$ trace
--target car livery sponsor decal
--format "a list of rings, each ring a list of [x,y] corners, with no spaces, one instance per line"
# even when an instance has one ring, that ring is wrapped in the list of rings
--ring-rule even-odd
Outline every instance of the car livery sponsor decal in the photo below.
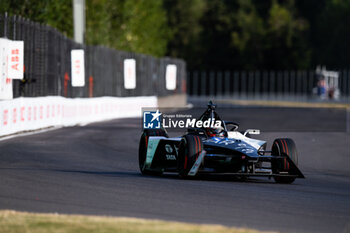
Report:
[[[167,144],[165,144],[165,148],[166,152],[171,154],[173,151],[173,149],[171,145]]]
[[[169,160],[176,160],[176,156],[172,154],[166,154],[166,159]]]
[[[178,151],[178,148],[175,146],[177,145],[165,144],[166,157],[167,160],[176,160],[176,156]]]
[[[211,144],[217,146],[224,147],[236,150],[246,154],[256,153],[256,149],[249,144],[245,142],[242,142],[242,140],[229,139],[225,138],[220,138],[214,137],[204,141],[205,143],[210,145]]]
[[[203,160],[205,155],[206,155],[206,151],[203,150],[198,157],[196,161],[192,167],[188,174],[190,176],[194,176],[196,175]]]
[[[147,153],[146,160],[144,166],[144,168],[150,168],[155,154],[155,152],[158,146],[160,139],[150,137],[149,140],[147,149]]]

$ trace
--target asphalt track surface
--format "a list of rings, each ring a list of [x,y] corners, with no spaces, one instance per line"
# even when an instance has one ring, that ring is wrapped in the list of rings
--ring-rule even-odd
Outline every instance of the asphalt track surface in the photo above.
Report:
[[[340,130],[335,132],[305,131],[304,124],[319,124],[312,118],[306,117],[298,127],[297,121],[293,123],[294,132],[273,132],[269,131],[258,136],[269,141],[268,147],[276,137],[290,137],[295,140],[299,153],[299,166],[307,178],[298,180],[290,185],[277,184],[267,179],[252,179],[241,181],[232,177],[213,175],[183,181],[173,174],[166,174],[160,177],[142,176],[139,172],[137,159],[140,130],[140,119],[124,119],[92,124],[84,127],[64,128],[43,133],[0,141],[0,209],[10,209],[23,211],[135,217],[180,221],[184,222],[221,224],[231,226],[283,232],[350,232],[350,155],[349,151],[350,135]],[[274,130],[274,124],[271,120],[271,111],[280,116],[292,116],[289,122],[306,110],[294,109],[273,110],[263,108],[241,109],[224,109],[220,112],[227,117],[231,117],[245,126],[253,124],[264,126],[268,121]],[[328,123],[337,129],[337,124],[343,124],[342,117],[338,118],[330,113],[321,118],[332,116],[337,120]],[[327,123],[318,126],[324,129]]]

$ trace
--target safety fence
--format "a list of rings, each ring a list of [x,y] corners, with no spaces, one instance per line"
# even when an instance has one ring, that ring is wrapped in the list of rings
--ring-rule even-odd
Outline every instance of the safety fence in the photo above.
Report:
[[[226,71],[222,72],[206,71],[198,71],[188,72],[187,77],[187,93],[193,97],[232,97],[242,99],[304,99],[317,98],[348,100],[350,99],[350,70],[339,70],[339,78],[328,81],[336,87],[334,89],[326,85],[327,91],[324,96],[320,96],[320,80],[324,80],[324,77],[319,77],[314,70],[292,71]]]
[[[40,24],[17,16],[0,15],[0,37],[7,38],[13,40],[20,40],[24,41],[24,80],[13,80],[13,97],[59,96],[72,97],[88,97],[111,96],[123,97],[130,96],[162,96],[186,92],[186,65],[183,60],[170,58],[157,58],[146,55],[128,52],[119,51],[101,46],[89,46],[78,44],[71,40],[55,29],[49,26]],[[85,86],[81,87],[73,87],[71,84],[71,49],[84,49],[85,69]],[[126,89],[124,85],[124,59],[134,59],[136,62],[136,87],[133,89]],[[165,78],[168,65],[176,65],[176,88],[166,88],[166,82]]]

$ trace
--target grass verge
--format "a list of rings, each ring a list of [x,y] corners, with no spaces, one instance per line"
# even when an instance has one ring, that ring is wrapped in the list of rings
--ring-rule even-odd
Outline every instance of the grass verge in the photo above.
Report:
[[[21,212],[6,210],[2,210],[0,213],[0,232],[5,233],[83,233],[152,233],[158,233],[162,232],[173,233],[179,232],[184,233],[252,233],[258,233],[259,231],[249,229],[237,228],[229,228],[219,225],[201,225],[155,220],[149,220],[133,218],[115,217],[86,216],[80,215],[44,214]]]

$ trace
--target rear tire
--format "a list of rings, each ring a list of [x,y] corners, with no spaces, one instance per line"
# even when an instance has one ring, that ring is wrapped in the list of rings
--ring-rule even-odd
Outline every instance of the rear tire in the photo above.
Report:
[[[296,146],[293,140],[288,138],[284,138],[286,139],[275,139],[275,140],[272,146],[272,155],[276,155],[279,156],[283,153],[287,154],[292,161],[293,161],[295,165],[298,165],[298,155],[297,151]],[[289,172],[291,168],[290,164],[287,160],[286,158],[284,159],[274,159],[271,161],[271,165],[272,171],[274,174],[282,172]],[[273,179],[278,183],[282,183],[289,184],[294,182],[295,178],[296,177],[278,177],[278,176]]]
[[[178,171],[181,178],[186,178],[190,170],[194,164],[197,159],[199,155],[203,150],[203,143],[200,136],[187,134],[189,135],[187,135],[183,136],[181,141],[180,143],[178,157]]]
[[[140,139],[139,148],[139,168],[142,174],[145,175],[161,175],[162,173],[162,171],[156,171],[144,169],[144,164],[146,160],[147,152],[148,140],[150,136],[161,136],[168,137],[167,133],[162,129],[145,129],[142,134]]]

